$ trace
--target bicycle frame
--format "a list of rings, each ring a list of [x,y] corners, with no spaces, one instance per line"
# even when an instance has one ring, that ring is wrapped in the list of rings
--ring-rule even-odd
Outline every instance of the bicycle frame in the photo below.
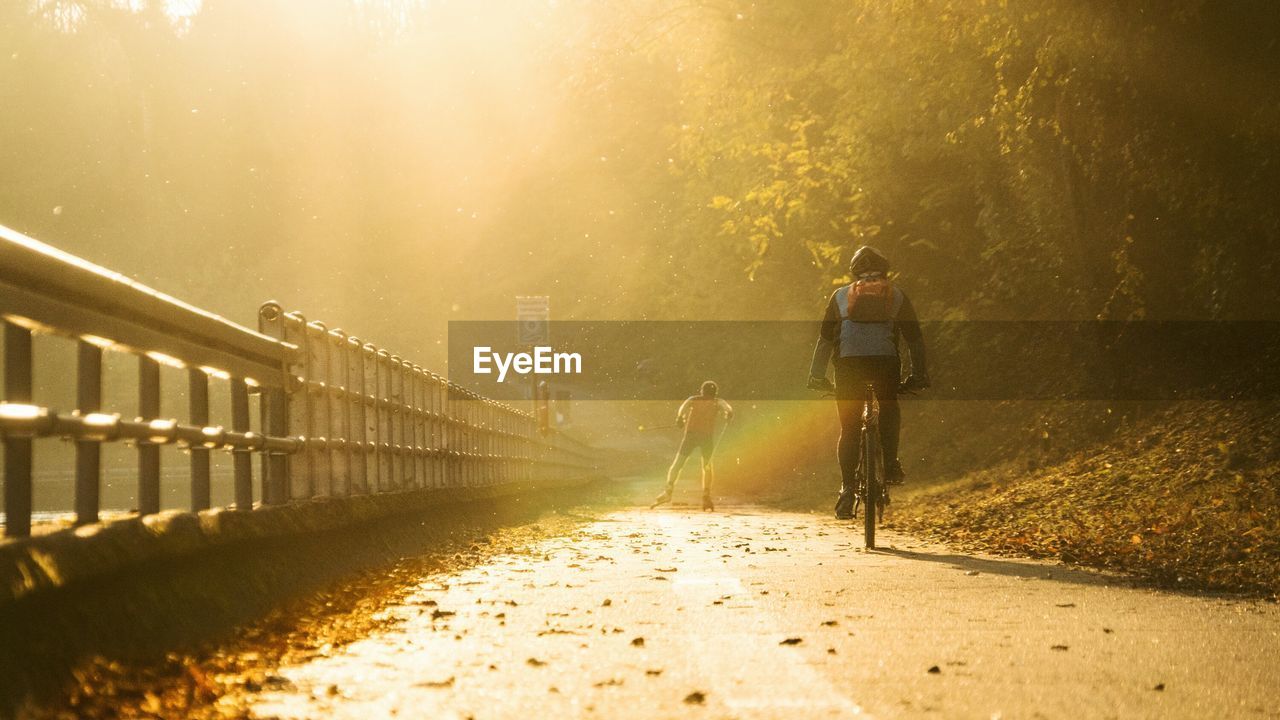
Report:
[[[873,385],[868,383],[866,387],[866,395],[864,399],[862,418],[862,430],[865,434],[869,429],[878,428],[879,408]]]

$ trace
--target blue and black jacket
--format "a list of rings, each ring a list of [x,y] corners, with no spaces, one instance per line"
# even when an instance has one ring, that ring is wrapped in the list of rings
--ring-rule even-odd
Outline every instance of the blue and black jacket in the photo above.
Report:
[[[909,373],[928,376],[924,342],[918,318],[908,296],[899,288],[893,286],[893,298],[887,321],[855,321],[848,317],[848,295],[854,285],[850,284],[836,290],[828,302],[811,363],[810,376],[825,378],[828,364],[832,359],[880,356],[899,357],[899,337],[906,343],[911,363]]]

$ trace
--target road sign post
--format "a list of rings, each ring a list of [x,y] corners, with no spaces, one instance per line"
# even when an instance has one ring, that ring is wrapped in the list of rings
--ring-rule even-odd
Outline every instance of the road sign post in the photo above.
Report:
[[[516,296],[517,344],[531,351],[538,346],[550,346],[549,324],[550,318],[550,305],[549,296]],[[550,390],[547,382],[538,380],[536,374],[530,374],[531,382],[531,398],[533,402],[534,415],[538,420],[539,430],[544,433],[549,430],[549,404]]]

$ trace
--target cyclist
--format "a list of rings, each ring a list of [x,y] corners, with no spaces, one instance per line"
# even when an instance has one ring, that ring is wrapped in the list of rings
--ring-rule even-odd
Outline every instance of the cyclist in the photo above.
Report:
[[[708,380],[701,384],[699,395],[691,396],[684,401],[677,412],[676,425],[684,428],[684,434],[675,458],[668,471],[665,488],[652,504],[651,508],[670,501],[675,484],[684,465],[695,448],[700,450],[702,465],[702,510],[714,510],[711,493],[714,476],[712,458],[717,439],[716,427],[722,414],[726,423],[734,417],[732,407],[718,396],[718,386],[714,381]]]
[[[906,342],[910,358],[910,370],[900,389],[925,388],[929,385],[923,338],[915,311],[907,295],[887,278],[890,265],[888,259],[873,247],[863,246],[852,257],[849,268],[853,282],[836,290],[829,300],[811,363],[809,385],[811,389],[834,390],[841,428],[838,450],[842,479],[840,496],[836,506],[836,518],[850,519],[857,486],[861,411],[867,384],[872,385],[879,404],[879,426],[885,463],[886,485],[902,484],[904,476],[898,456],[900,413],[897,397],[900,387],[901,362],[898,347],[899,336]],[[829,362],[834,365],[834,388],[826,376]]]

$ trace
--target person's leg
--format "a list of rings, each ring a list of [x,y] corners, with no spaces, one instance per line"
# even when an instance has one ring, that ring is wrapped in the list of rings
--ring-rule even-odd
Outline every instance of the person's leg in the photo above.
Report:
[[[859,464],[861,424],[860,416],[861,404],[851,400],[837,400],[837,407],[840,424],[840,432],[837,448],[838,460],[841,472],[843,487],[851,489],[856,487],[857,468]]]
[[[712,465],[715,448],[715,437],[707,437],[699,445],[701,457],[703,473],[703,487],[704,493],[709,492],[713,481],[713,472]]]
[[[666,491],[669,495],[673,490],[684,465],[689,457],[689,453],[683,448],[680,449],[668,470],[666,484]]]
[[[837,452],[842,481],[841,492],[836,507],[836,517],[843,520],[852,517],[854,496],[856,492],[860,447],[862,403],[857,389],[865,386],[865,381],[861,381],[857,366],[849,359],[842,359],[835,364],[836,402],[840,428]]]
[[[680,473],[692,450],[687,437],[682,442],[672,463],[667,472],[666,484],[663,490],[651,505],[651,508],[670,501],[672,497],[673,490]]]
[[[702,487],[703,491],[702,500],[702,508],[705,510],[714,510],[714,506],[712,502],[711,490],[714,483],[714,472],[713,461],[710,452],[704,448],[704,454],[702,460]]]
[[[898,455],[900,440],[901,415],[897,394],[898,385],[900,381],[899,361],[897,357],[886,358],[876,373],[875,390],[879,406],[879,418],[880,434],[887,479],[891,483],[901,482],[902,473]]]

